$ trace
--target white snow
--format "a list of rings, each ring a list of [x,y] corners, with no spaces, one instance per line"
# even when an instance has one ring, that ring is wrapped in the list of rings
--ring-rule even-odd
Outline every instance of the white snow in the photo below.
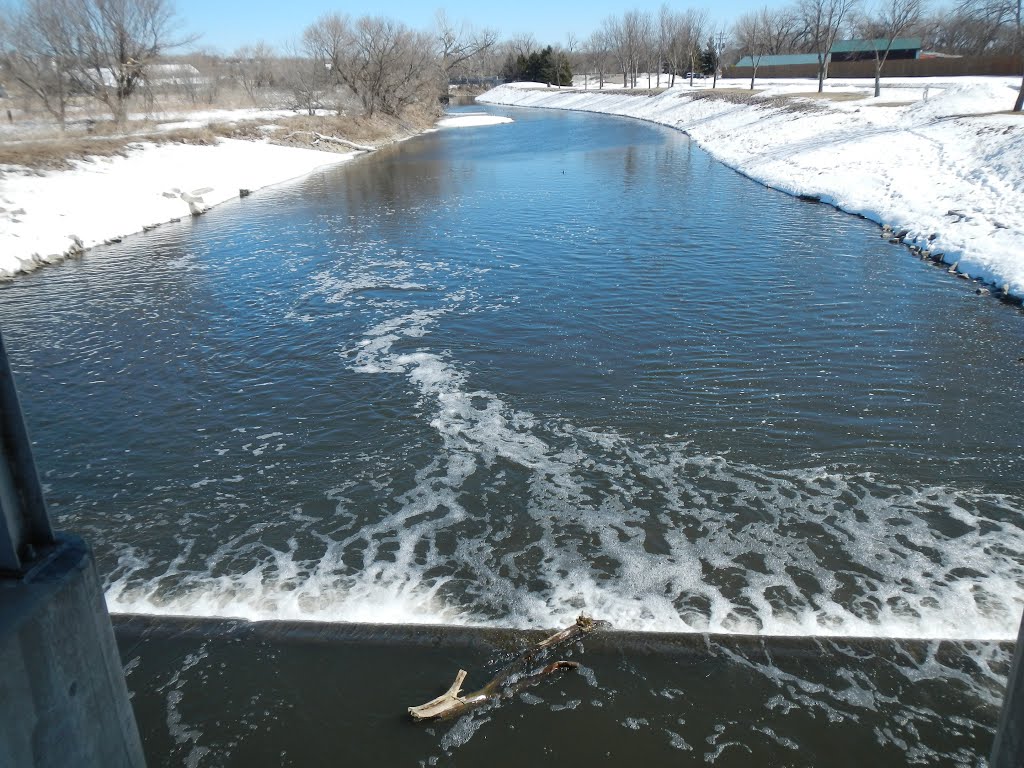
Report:
[[[607,91],[549,88],[532,84],[501,85],[478,98],[481,103],[587,111],[634,117],[677,128],[720,161],[759,182],[795,195],[809,195],[897,230],[910,229],[907,241],[943,253],[946,263],[957,263],[959,270],[1024,296],[1024,115],[1008,114],[1020,81],[1012,78],[931,78],[884,81],[883,100],[870,98],[870,81],[830,81],[829,93],[848,93],[854,100],[840,101],[813,98],[816,84],[806,81],[758,81],[759,94],[750,104],[708,97],[712,81],[681,82],[657,96],[631,95],[620,87]],[[718,88],[745,89],[749,81],[719,81]]]
[[[99,158],[76,163],[74,169],[38,175],[11,172],[0,180],[0,277],[32,270],[40,264],[61,260],[78,243],[85,248],[140,231],[145,227],[184,217],[239,196],[240,189],[254,190],[307,174],[313,170],[345,161],[360,153],[330,153],[253,141],[226,139],[213,146],[141,143],[128,157]]]
[[[436,125],[442,128],[451,128],[474,127],[511,123],[514,121],[510,118],[484,113],[473,113],[448,116],[438,121]]]
[[[759,96],[751,104],[701,97],[712,86],[710,81],[681,82],[658,96],[636,96],[621,88],[601,91],[545,87],[532,84],[501,86],[480,97],[480,101],[507,105],[573,109],[636,117],[680,129],[719,160],[757,181],[792,194],[815,196],[844,210],[911,232],[908,241],[940,251],[962,271],[1024,296],[1024,116],[1003,113],[1012,105],[1017,82],[1008,78],[926,79],[886,80],[882,99],[860,98],[848,101],[802,99],[815,85],[806,81],[758,81]],[[257,190],[349,159],[354,156],[240,140],[223,140],[214,146],[140,144],[129,156],[80,162],[72,170],[36,175],[9,171],[0,180],[0,276],[9,276],[61,258],[80,246],[87,248],[231,199],[243,188]],[[448,116],[437,127],[467,127],[512,122],[506,117],[470,113]],[[212,119],[249,119],[269,113],[255,110],[190,115],[181,123],[191,125]],[[861,96],[870,89],[869,82],[830,80],[829,92]],[[746,81],[719,81],[719,88],[743,89]]]
[[[345,162],[360,153],[336,153],[275,145],[267,142],[225,139],[212,146],[176,144],[156,145],[140,141],[127,157],[95,158],[75,163],[74,169],[37,174],[10,169],[0,177],[0,278],[30,271],[43,264],[59,261],[74,252],[135,233],[152,226],[188,216],[239,196],[241,188],[252,191],[305,175],[317,169]],[[294,114],[286,110],[215,110],[164,116],[183,118],[160,126],[163,130],[200,127],[211,122],[235,122]],[[445,117],[436,124],[444,128],[482,126],[513,122],[509,118],[480,113],[469,113]]]

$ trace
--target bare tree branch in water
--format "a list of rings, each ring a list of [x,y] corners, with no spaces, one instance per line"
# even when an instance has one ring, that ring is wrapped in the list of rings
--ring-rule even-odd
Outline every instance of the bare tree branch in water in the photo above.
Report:
[[[522,653],[481,689],[464,696],[458,695],[468,672],[460,669],[453,683],[444,694],[424,704],[408,708],[409,715],[416,721],[450,718],[485,704],[507,698],[559,672],[569,671],[580,667],[577,662],[558,660],[549,663],[534,674],[520,676],[523,666],[532,662],[556,649],[581,639],[604,624],[581,615],[573,625],[543,640]]]

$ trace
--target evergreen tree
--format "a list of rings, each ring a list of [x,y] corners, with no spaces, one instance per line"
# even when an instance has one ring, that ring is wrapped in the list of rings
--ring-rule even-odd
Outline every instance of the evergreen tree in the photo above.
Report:
[[[712,75],[718,70],[719,60],[718,52],[713,39],[709,38],[704,49],[701,53],[700,71],[706,75]]]
[[[570,85],[572,81],[572,75],[571,66],[567,56],[558,54],[550,45],[540,51],[532,51],[527,55],[520,54],[513,60],[510,55],[502,70],[502,77],[507,81],[520,81],[544,83],[551,85]]]

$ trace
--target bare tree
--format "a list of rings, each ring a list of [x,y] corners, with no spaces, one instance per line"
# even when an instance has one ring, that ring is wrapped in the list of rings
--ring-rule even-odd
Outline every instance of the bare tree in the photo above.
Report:
[[[1024,25],[1022,25],[1022,0],[1016,0],[1015,19],[1016,33],[1014,39],[1014,52],[1024,60]],[[1024,62],[1022,62],[1022,81],[1020,89],[1013,108],[1014,113],[1024,111]]]
[[[955,10],[975,28],[975,36],[984,41],[984,47],[975,53],[981,53],[992,50],[1020,53],[1024,47],[1024,36],[1022,36],[1022,0],[962,0]]]
[[[628,71],[630,66],[628,46],[622,20],[614,16],[609,16],[602,23],[601,32],[607,44],[609,53],[615,63],[617,70],[621,72],[623,77],[623,88],[629,87]]]
[[[951,12],[940,12],[922,21],[919,30],[921,32],[923,47],[947,53],[966,55],[981,55],[993,48],[999,30],[986,20],[968,14],[961,10],[955,10]]]
[[[510,39],[507,44],[514,55],[528,57],[530,53],[539,47],[537,42],[533,35],[529,33],[522,33]]]
[[[807,50],[806,29],[802,26],[800,16],[795,7],[770,8],[766,6],[760,11],[761,19],[760,24],[764,31],[764,55],[776,55],[794,52],[798,50]]]
[[[697,10],[690,8],[684,15],[684,36],[687,55],[691,87],[701,59],[701,42],[704,37],[708,22],[708,12],[704,10]]]
[[[659,16],[659,25],[664,25],[665,29],[663,33],[666,38],[664,53],[669,72],[669,87],[674,86],[677,73],[683,70],[684,64],[688,59],[689,34],[686,15],[678,12],[670,11]]]
[[[842,28],[843,24],[857,5],[858,0],[799,0],[799,12],[807,33],[808,38],[818,59],[818,93],[823,92],[823,84],[826,77],[831,50]]]
[[[500,64],[500,68],[503,76],[508,77],[510,73],[515,73],[517,66],[517,62],[520,58],[525,60],[538,47],[536,39],[530,33],[525,33],[513,37],[497,44],[494,48]]]
[[[439,65],[432,39],[429,35],[411,30],[400,22],[381,17],[362,17],[351,26],[351,35],[346,44],[338,74],[360,100],[367,114],[372,116],[378,110],[388,115],[399,116],[407,107],[434,96],[436,77]]]
[[[273,75],[272,62],[274,55],[273,49],[264,41],[258,41],[255,45],[239,47],[233,55],[230,70],[232,78],[240,85],[254,105],[259,105],[257,94],[259,90],[270,86],[273,82]]]
[[[578,39],[574,33],[567,33],[565,50],[561,52],[568,69],[575,75],[576,71],[574,66],[578,59],[578,54],[581,46]],[[574,86],[575,84],[573,80],[570,80],[569,85]]]
[[[643,15],[638,9],[624,13],[622,17],[607,17],[603,23],[602,31],[606,37],[611,52],[616,62],[617,68],[623,73],[623,86],[635,88],[641,59],[644,54],[643,30],[644,26]]]
[[[620,63],[624,73],[624,87],[635,88],[639,67],[640,47],[639,24],[639,11],[633,11],[624,13],[619,28],[619,36],[618,43]]]
[[[880,97],[880,80],[882,71],[895,40],[920,21],[925,0],[881,0],[871,13],[861,18],[856,25],[860,35],[871,42],[875,63],[874,97]]]
[[[654,22],[655,56],[657,63],[657,74],[656,85],[660,88],[662,71],[668,56],[667,52],[671,41],[672,29],[672,19],[673,13],[667,4],[663,3],[659,8],[657,16]]]
[[[752,69],[750,83],[750,90],[754,89],[757,72],[761,59],[765,55],[766,41],[766,31],[764,25],[764,12],[766,8],[759,11],[748,12],[738,17],[733,26],[733,34],[739,46],[741,54],[750,57]]]
[[[21,8],[9,10],[2,21],[0,40],[0,54],[6,59],[11,77],[28,93],[42,104],[43,108],[57,120],[61,130],[65,129],[67,107],[72,95],[72,77],[76,64],[73,54],[74,35],[70,23],[70,17],[64,0],[27,0]]]
[[[455,25],[442,9],[436,13],[435,26],[441,70],[446,86],[454,71],[491,49],[497,41],[497,32],[492,29],[477,29],[466,23]]]
[[[291,92],[294,99],[294,107],[303,110],[310,116],[315,115],[317,110],[325,106],[332,84],[332,78],[322,59],[310,55],[304,41],[286,43],[283,57],[278,63],[280,70],[280,78]]]
[[[650,40],[653,27],[650,14],[644,11],[636,9],[624,13],[621,28],[622,32],[621,41],[624,59],[629,76],[630,87],[635,88],[640,71],[641,62],[645,60],[650,47]]]
[[[231,80],[227,63],[217,51],[210,49],[190,52],[164,64],[149,69],[146,76],[145,88],[177,91],[194,104],[201,103],[212,105],[219,102],[224,81]]]
[[[604,89],[605,79],[610,56],[610,45],[607,31],[602,27],[594,31],[588,39],[584,49],[586,65],[586,78],[591,70],[597,73],[599,80],[598,89]],[[588,79],[585,79],[585,89],[589,84]]]
[[[108,107],[119,125],[126,121],[129,100],[144,81],[146,69],[168,51],[194,41],[194,37],[177,35],[178,20],[171,0],[67,0],[69,19],[75,34],[73,52],[77,62],[73,78]]]
[[[354,34],[347,17],[337,13],[329,13],[321,16],[304,30],[302,37],[302,52],[324,70],[335,84],[343,82],[342,70],[345,65],[344,61],[348,48],[353,44]]]

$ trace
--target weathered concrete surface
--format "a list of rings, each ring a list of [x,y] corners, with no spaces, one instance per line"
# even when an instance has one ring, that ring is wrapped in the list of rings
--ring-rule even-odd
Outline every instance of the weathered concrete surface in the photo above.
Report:
[[[127,679],[150,768],[198,765],[225,768],[281,768],[285,766],[405,766],[428,765],[499,768],[554,766],[561,768],[695,766],[722,768],[903,768],[916,761],[933,766],[978,765],[989,752],[999,707],[989,695],[1010,667],[1011,644],[913,640],[596,632],[579,645],[543,659],[580,661],[581,669],[545,681],[493,707],[429,726],[413,722],[406,709],[443,693],[460,668],[469,671],[464,688],[474,690],[489,682],[517,654],[551,632],[445,626],[371,625],[114,615],[115,633],[130,671]]]
[[[0,764],[3,768],[89,766],[112,768],[144,766],[143,753],[106,607],[90,551],[79,537],[58,534],[56,548],[39,556],[39,563],[23,577],[0,577]]]
[[[1022,619],[1013,662],[1007,683],[1007,690],[989,764],[991,768],[1020,768],[1024,763],[1024,619]]]

